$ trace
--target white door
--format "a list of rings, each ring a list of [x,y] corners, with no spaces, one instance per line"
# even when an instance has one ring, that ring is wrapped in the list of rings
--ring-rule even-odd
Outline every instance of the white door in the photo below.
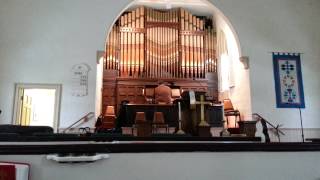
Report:
[[[60,95],[61,85],[33,84],[17,84],[16,87],[15,108],[14,115],[14,124],[18,125],[29,126],[49,126],[53,128],[57,133],[58,125],[58,118],[60,106]]]

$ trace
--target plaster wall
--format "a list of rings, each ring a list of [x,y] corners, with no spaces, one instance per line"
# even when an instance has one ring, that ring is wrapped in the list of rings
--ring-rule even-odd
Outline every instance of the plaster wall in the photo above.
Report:
[[[150,179],[159,180],[165,179],[170,180],[188,180],[193,179],[210,180],[214,179],[225,180],[268,180],[272,179],[283,180],[318,180],[320,176],[318,168],[320,159],[319,152],[231,152],[227,153],[211,152],[193,152],[191,153],[128,153],[110,154],[110,158],[91,163],[59,163],[46,159],[46,155],[0,155],[0,160],[5,161],[23,162],[31,164],[31,179],[36,180],[54,180],[58,179],[79,180],[85,180],[90,179],[94,180],[107,179],[121,180],[125,179],[144,180]]]
[[[283,52],[298,52],[302,53],[302,72],[305,95],[306,108],[301,110],[305,128],[315,128],[320,126],[318,119],[320,112],[318,108],[320,104],[320,97],[317,92],[320,87],[320,81],[316,79],[319,75],[320,59],[319,45],[320,47],[320,34],[319,36],[320,25],[318,18],[320,14],[320,1],[314,0],[298,1],[300,0],[271,0],[267,1],[261,0],[256,1],[246,0],[237,1],[227,0],[212,1],[229,19],[237,33],[241,44],[241,51],[243,56],[249,56],[250,70],[250,86],[252,106],[252,112],[259,113],[274,124],[283,124],[285,128],[295,128],[300,127],[299,113],[298,109],[277,109],[276,105],[273,70],[272,65],[272,55],[270,52],[276,51]]]
[[[61,0],[57,1],[43,0],[0,0],[0,108],[3,112],[0,116],[0,124],[12,123],[14,92],[14,85],[19,82],[28,83],[46,83],[63,84],[60,118],[60,124],[62,128],[67,126],[88,112],[95,111],[96,85],[96,50],[103,50],[106,35],[108,30],[122,10],[123,10],[133,1],[125,0],[110,1],[98,0],[87,1],[83,0]],[[320,84],[318,79],[320,64],[320,52],[318,48],[320,44],[320,24],[318,20],[320,13],[320,2],[316,0],[255,0],[210,0],[229,20],[238,36],[241,47],[241,55],[250,57],[250,71],[241,73],[249,76],[250,87],[242,91],[250,91],[250,96],[245,98],[251,103],[252,111],[259,113],[275,124],[283,124],[288,128],[299,128],[299,113],[297,109],[275,109],[275,98],[271,51],[302,52],[302,71],[304,84],[306,107],[302,111],[305,127],[315,128],[320,127],[320,123],[317,119],[320,115],[320,98],[318,91]],[[89,75],[89,95],[81,98],[71,96],[71,70],[72,66],[79,63],[87,63],[91,68]]]

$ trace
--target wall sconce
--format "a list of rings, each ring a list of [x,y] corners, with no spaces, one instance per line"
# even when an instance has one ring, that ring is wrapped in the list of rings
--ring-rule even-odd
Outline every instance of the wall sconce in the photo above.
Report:
[[[241,58],[240,56],[240,61],[243,65],[245,70],[246,69],[249,69],[249,57],[247,56],[243,56]]]

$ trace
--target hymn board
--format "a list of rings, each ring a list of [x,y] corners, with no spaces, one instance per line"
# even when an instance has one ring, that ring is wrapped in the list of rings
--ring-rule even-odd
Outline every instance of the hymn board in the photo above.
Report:
[[[106,52],[104,65],[103,96],[103,108],[109,105],[118,106],[122,100],[128,100],[133,103],[145,103],[145,99],[143,95],[143,89],[149,85],[157,85],[160,80],[171,83],[183,90],[198,90],[207,92],[207,96],[215,100],[217,99],[217,64],[215,52],[216,40],[216,33],[212,20],[206,17],[198,17],[181,8],[168,10],[158,10],[145,7],[140,7],[129,12],[125,12],[115,23],[108,37],[106,45]]]

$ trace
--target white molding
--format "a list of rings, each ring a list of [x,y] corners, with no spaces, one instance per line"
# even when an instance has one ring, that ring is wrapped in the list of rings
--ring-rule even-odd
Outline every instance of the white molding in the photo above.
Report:
[[[20,102],[20,98],[19,89],[52,89],[56,90],[55,99],[54,119],[54,123],[53,127],[55,132],[57,132],[59,126],[60,120],[59,122],[60,116],[60,107],[61,103],[62,85],[60,84],[51,84],[43,83],[45,84],[37,83],[16,83],[15,85],[15,89],[14,108],[13,115],[12,124],[18,125],[19,120],[18,119],[18,112],[17,112],[21,105]]]
[[[244,68],[245,69],[249,69],[249,57],[247,56],[243,56],[239,58],[240,62],[243,64]]]

